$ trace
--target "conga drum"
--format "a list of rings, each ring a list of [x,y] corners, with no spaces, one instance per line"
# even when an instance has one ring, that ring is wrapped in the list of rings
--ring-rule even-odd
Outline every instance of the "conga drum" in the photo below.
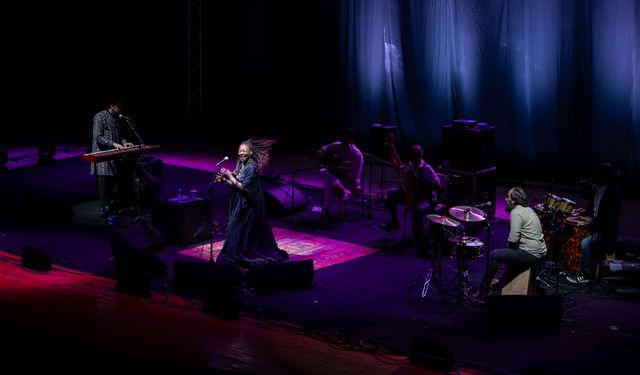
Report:
[[[552,228],[556,223],[552,222],[554,219],[554,211],[550,209],[546,208],[546,206],[541,203],[534,206],[534,210],[539,218],[543,231],[545,242],[548,250],[551,251],[554,247],[553,237],[551,232]]]
[[[576,204],[575,202],[567,198],[562,198],[559,205],[557,207],[558,210],[562,213],[567,216],[571,215]]]
[[[552,210],[557,210],[561,202],[561,197],[558,196],[550,193],[548,193],[545,198],[544,208]]]
[[[582,254],[580,246],[582,240],[591,235],[591,219],[586,217],[568,217],[565,221],[564,230],[566,241],[564,248],[564,261],[567,272],[574,274],[582,273]]]

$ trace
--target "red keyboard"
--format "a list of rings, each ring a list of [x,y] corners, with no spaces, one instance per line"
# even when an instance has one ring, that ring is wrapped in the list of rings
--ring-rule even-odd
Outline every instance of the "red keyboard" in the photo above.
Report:
[[[157,152],[161,146],[158,145],[138,145],[122,149],[116,149],[106,150],[89,153],[84,154],[80,156],[80,159],[87,162],[99,162],[111,160],[123,156],[130,156],[137,155],[145,153],[153,152]]]

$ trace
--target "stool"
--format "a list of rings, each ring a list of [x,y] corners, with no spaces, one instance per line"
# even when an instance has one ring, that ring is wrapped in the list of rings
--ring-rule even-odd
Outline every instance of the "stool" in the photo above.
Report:
[[[532,278],[532,271],[533,265],[526,266],[510,264],[507,264],[501,279],[501,285],[503,285],[501,293],[503,295],[528,295],[533,291]]]

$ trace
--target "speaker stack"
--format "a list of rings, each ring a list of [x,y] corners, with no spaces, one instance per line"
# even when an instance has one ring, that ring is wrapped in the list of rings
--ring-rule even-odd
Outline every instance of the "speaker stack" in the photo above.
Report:
[[[496,176],[494,141],[495,128],[485,123],[479,123],[473,120],[459,119],[442,127],[442,172],[449,176],[449,183],[448,195],[453,205],[474,205],[492,203],[488,213],[495,214]]]
[[[381,159],[386,160],[389,158],[389,154],[390,150],[387,144],[387,140],[389,136],[396,136],[397,126],[393,125],[375,124],[370,126],[369,143],[369,153]]]

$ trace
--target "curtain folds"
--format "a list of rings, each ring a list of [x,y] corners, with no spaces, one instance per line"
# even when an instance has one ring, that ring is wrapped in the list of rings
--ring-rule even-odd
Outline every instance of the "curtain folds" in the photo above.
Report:
[[[399,142],[423,144],[427,159],[437,162],[441,151],[441,128],[455,118],[465,118],[488,122],[496,127],[496,155],[504,166],[542,172],[546,169],[561,175],[565,172],[589,173],[597,161],[613,162],[626,176],[638,179],[640,169],[640,0],[465,0],[342,0],[341,5],[341,100],[343,116],[363,134],[372,123],[385,123],[399,126]]]

